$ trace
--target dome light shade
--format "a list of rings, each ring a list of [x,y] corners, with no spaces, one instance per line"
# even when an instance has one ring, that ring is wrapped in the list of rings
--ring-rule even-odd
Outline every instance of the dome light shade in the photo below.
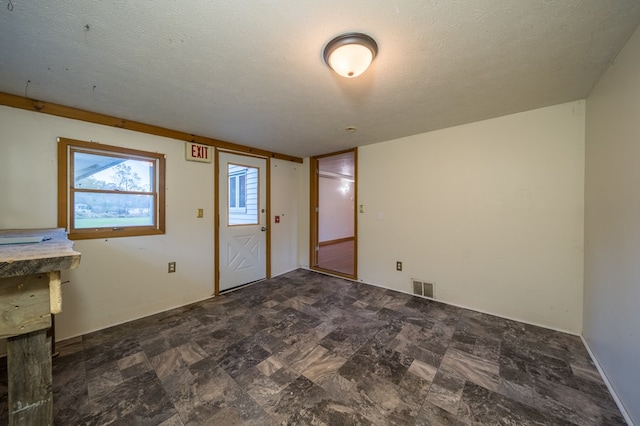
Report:
[[[358,76],[365,72],[375,57],[378,49],[375,40],[369,36],[361,33],[348,33],[339,36],[328,42],[324,48],[323,53],[324,59],[328,66],[340,75],[347,78],[353,78]]]

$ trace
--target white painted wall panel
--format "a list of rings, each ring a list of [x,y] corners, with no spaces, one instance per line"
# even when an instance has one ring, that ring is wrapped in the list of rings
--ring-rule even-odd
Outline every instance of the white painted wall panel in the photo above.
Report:
[[[318,184],[319,196],[319,242],[323,242],[353,237],[355,232],[354,225],[354,184],[350,182],[344,182],[338,179],[324,177],[320,176]]]
[[[307,214],[307,208],[299,213],[298,187],[300,180],[308,176],[308,174],[301,174],[302,164],[276,159],[271,159],[271,217],[269,221],[271,229],[272,264],[272,276],[280,275],[298,267],[298,236],[299,217]],[[280,223],[275,223],[275,216],[280,216]]]
[[[640,29],[633,36],[587,98],[586,123],[585,269],[584,308],[584,336],[628,414],[640,426],[640,370],[637,365],[640,358],[640,209],[640,123],[638,119],[640,108]]]
[[[359,205],[364,204],[365,214],[359,214],[359,279],[410,293],[410,278],[416,278],[436,282],[436,297],[443,301],[552,328],[579,333],[582,321],[584,147],[584,101],[579,101],[366,146],[359,148]],[[396,259],[404,263],[404,271],[395,271]]]
[[[123,322],[209,297],[213,292],[213,207],[213,164],[188,162],[184,158],[184,143],[170,139],[4,107],[0,107],[0,127],[4,130],[0,136],[3,201],[0,207],[0,228],[55,227],[57,202],[56,180],[57,166],[56,138],[60,136],[162,153],[166,154],[166,234],[158,236],[131,237],[77,241],[74,247],[83,254],[80,269],[65,272],[62,277],[70,281],[63,285],[63,312],[56,317],[57,337],[61,339]],[[177,273],[167,274],[168,261],[177,261]],[[196,208],[204,208],[204,219],[196,219]]]

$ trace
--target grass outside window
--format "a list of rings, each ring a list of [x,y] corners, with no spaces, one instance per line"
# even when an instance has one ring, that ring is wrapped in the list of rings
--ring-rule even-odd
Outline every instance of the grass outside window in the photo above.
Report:
[[[58,226],[66,228],[71,239],[82,239],[163,234],[165,229],[164,205],[165,159],[164,154],[142,151],[90,142],[59,138],[58,147]]]

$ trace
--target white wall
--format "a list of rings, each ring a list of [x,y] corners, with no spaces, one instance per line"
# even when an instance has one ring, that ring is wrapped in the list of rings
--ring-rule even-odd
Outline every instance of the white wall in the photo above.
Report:
[[[184,142],[145,134],[0,106],[0,229],[57,227],[57,141],[59,136],[163,153],[167,155],[166,186],[166,235],[77,241],[74,248],[82,254],[80,268],[63,274],[69,282],[63,285],[63,312],[56,317],[56,332],[59,340],[200,300],[212,296],[214,284],[214,173],[213,164],[187,162],[184,158]],[[272,243],[273,273],[281,273],[297,266],[297,169],[287,162],[272,160],[273,181],[279,188],[272,190],[272,210],[287,214],[282,226],[273,228]],[[177,261],[177,273],[167,274],[168,261]],[[197,208],[204,208],[204,219],[196,219]]]
[[[279,275],[298,268],[298,247],[297,238],[299,222],[298,205],[298,186],[301,176],[302,164],[276,159],[271,159],[271,223],[272,271],[272,276]],[[280,215],[280,223],[275,223],[274,217]],[[306,216],[306,210],[302,210],[302,214]]]
[[[319,242],[323,242],[352,237],[355,235],[354,222],[354,183],[347,183],[348,189],[343,191],[344,182],[339,179],[331,178],[320,176],[318,180],[319,200],[318,236]]]
[[[632,37],[588,97],[586,114],[585,271],[584,306],[584,337],[634,423],[640,425],[640,299],[640,119],[640,29]]]
[[[361,147],[358,154],[358,205],[363,204],[365,209],[358,222],[359,278],[363,281],[411,293],[410,278],[436,282],[436,299],[511,318],[575,333],[581,332],[583,268],[584,102],[579,101]],[[404,263],[404,271],[395,271],[396,259]]]

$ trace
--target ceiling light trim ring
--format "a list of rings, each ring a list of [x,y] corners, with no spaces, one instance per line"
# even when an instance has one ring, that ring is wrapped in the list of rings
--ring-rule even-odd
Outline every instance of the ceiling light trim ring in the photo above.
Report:
[[[375,40],[367,34],[355,32],[350,32],[339,35],[328,42],[323,49],[323,57],[326,64],[332,69],[337,72],[332,66],[330,62],[330,58],[331,54],[341,47],[351,45],[359,45],[368,49],[371,53],[371,62],[374,60],[378,52],[378,46]]]

